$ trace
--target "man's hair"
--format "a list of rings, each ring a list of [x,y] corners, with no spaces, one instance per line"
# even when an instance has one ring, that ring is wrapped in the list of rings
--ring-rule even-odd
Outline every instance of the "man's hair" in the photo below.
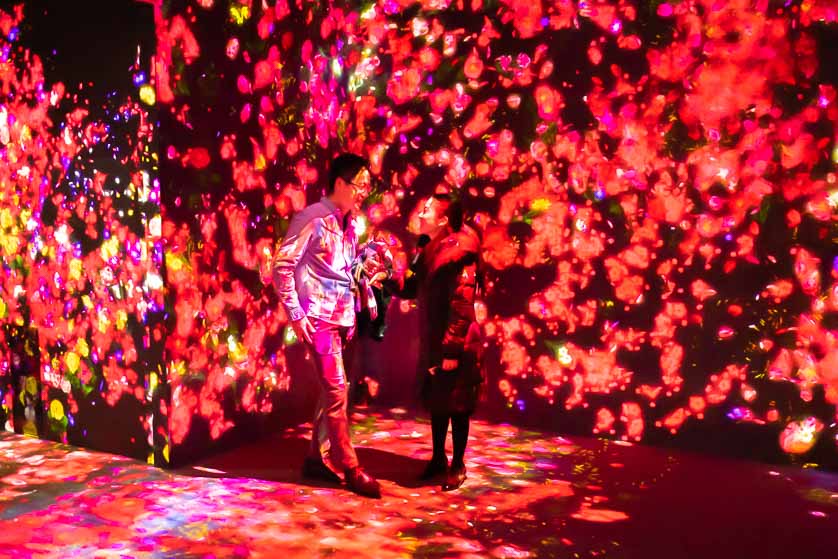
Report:
[[[329,173],[329,180],[327,194],[331,194],[334,192],[336,180],[341,177],[344,181],[350,182],[363,168],[368,168],[369,164],[365,158],[351,153],[344,153],[334,158],[330,164]]]
[[[438,193],[433,195],[434,199],[444,204],[445,215],[448,219],[448,223],[453,231],[457,232],[462,228],[464,221],[464,210],[461,202],[450,194]]]

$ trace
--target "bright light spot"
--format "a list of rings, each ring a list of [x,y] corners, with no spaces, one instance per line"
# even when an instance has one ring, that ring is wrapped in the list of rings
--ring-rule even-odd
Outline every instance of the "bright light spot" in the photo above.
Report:
[[[148,84],[145,84],[140,88],[139,93],[140,99],[146,104],[150,106],[155,105],[156,101],[156,96],[155,92],[154,87]]]

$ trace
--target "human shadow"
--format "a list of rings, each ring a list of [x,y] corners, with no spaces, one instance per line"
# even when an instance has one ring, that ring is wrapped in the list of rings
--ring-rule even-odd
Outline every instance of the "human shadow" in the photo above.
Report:
[[[226,477],[249,478],[314,487],[340,487],[340,484],[303,478],[301,470],[310,445],[310,440],[298,435],[275,435],[211,456],[189,466],[175,470],[176,474],[197,477]],[[390,481],[402,487],[413,488],[435,484],[435,480],[427,481],[418,480],[425,465],[424,460],[370,447],[355,447],[361,465],[369,474],[379,479]]]

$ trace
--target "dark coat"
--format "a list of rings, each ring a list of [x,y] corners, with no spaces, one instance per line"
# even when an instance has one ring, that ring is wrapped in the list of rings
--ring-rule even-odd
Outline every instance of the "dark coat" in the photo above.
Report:
[[[426,246],[400,286],[393,289],[399,298],[418,299],[420,347],[419,356],[419,373],[422,384],[422,401],[432,414],[472,414],[476,407],[483,378],[481,362],[482,339],[480,329],[475,319],[474,304],[480,282],[479,253],[479,241],[476,234],[466,226],[458,232],[447,230]],[[456,359],[459,364],[455,370],[443,371],[442,366],[443,359]]]

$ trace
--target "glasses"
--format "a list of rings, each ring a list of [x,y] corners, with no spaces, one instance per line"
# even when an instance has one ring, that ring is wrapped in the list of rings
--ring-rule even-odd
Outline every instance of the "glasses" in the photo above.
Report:
[[[347,185],[352,187],[354,196],[359,197],[363,199],[361,203],[362,206],[368,206],[379,201],[382,194],[385,190],[384,186],[378,178],[370,176],[369,178],[356,176],[355,179],[361,179],[363,183],[358,183],[346,181]]]

